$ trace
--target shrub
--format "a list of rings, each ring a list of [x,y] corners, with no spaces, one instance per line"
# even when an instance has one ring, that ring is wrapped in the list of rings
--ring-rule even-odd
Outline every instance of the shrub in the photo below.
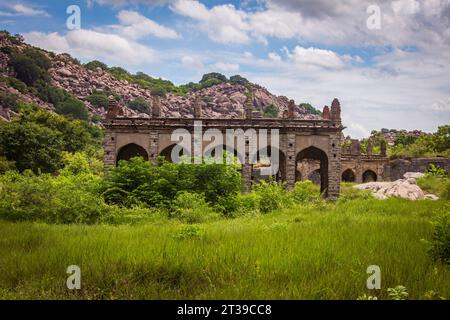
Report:
[[[236,84],[245,85],[249,84],[249,81],[245,78],[239,75],[235,75],[230,77],[229,82],[232,84]]]
[[[320,196],[320,187],[309,180],[305,180],[307,181],[300,181],[296,182],[294,187],[292,191],[291,190],[291,195],[294,201],[299,203],[312,199],[319,198]]]
[[[272,118],[276,118],[278,117],[279,111],[277,107],[273,104],[270,104],[264,111],[264,117]]]
[[[2,105],[4,107],[9,108],[15,111],[17,111],[18,107],[18,97],[17,95],[2,91],[1,93],[0,91],[0,105]]]
[[[436,195],[442,199],[450,200],[450,180],[446,177],[441,177],[437,175],[430,174],[426,174],[426,176],[422,178],[417,179],[417,183],[420,188],[426,192]]]
[[[168,215],[172,218],[176,218],[184,222],[192,224],[193,223],[199,223],[207,221],[216,218],[218,216],[211,207],[209,207],[205,200],[204,196],[200,194],[191,193],[186,191],[180,191],[177,195],[173,201],[171,207],[171,211]]]
[[[289,198],[286,191],[283,189],[283,185],[279,184],[275,181],[272,180],[268,182],[263,180],[258,184],[254,184],[253,191],[257,198],[258,208],[261,213],[268,213],[280,209],[289,205]]]
[[[163,160],[155,165],[139,157],[124,161],[120,161],[119,166],[110,170],[109,174],[103,188],[105,198],[108,203],[115,203],[123,205],[142,204],[150,206],[168,206],[180,191],[188,191],[194,193],[203,194],[207,202],[213,206],[220,203],[225,208],[225,198],[237,195],[240,191],[241,185],[240,174],[235,167],[222,164],[182,164],[176,165]]]
[[[94,93],[87,97],[86,96],[86,100],[90,102],[94,107],[101,108],[99,107],[107,108],[109,104],[109,98],[105,94],[99,93]]]
[[[88,112],[83,102],[73,97],[70,97],[62,102],[58,103],[55,108],[55,111],[59,114],[72,117],[72,118],[77,119],[84,120],[88,120],[89,116]]]
[[[136,111],[143,113],[149,113],[150,107],[149,103],[144,99],[142,98],[136,98],[136,99],[129,101],[127,105],[128,105],[128,107]]]
[[[350,200],[363,199],[368,199],[373,198],[372,193],[370,190],[363,190],[355,188],[354,189],[355,184],[353,183],[342,182],[341,187],[340,196],[338,201],[342,202]]]
[[[44,221],[50,223],[96,223],[109,213],[110,209],[92,190],[96,190],[100,179],[92,175],[68,176],[62,176],[54,177],[48,174],[39,175],[35,175],[29,172],[22,175],[11,171],[0,177],[0,217],[7,220],[16,221]]]
[[[36,81],[40,79],[46,82],[50,82],[50,76],[46,69],[44,69],[36,62],[31,58],[23,54],[17,54],[12,56],[10,60],[10,64],[13,68],[16,74],[16,77],[27,85],[32,86]],[[43,61],[42,64],[46,64]]]
[[[37,93],[38,97],[44,101],[51,103],[56,106],[57,104],[62,102],[69,98],[70,95],[64,90],[63,89],[54,87],[50,85],[44,81],[40,79],[35,82],[34,87],[37,91]]]
[[[400,285],[393,288],[389,288],[387,289],[389,298],[393,300],[405,300],[407,299],[409,295],[407,290],[406,287]]]
[[[53,172],[62,167],[62,151],[74,152],[83,150],[89,145],[93,145],[97,142],[87,124],[79,121],[74,121],[39,109],[33,110],[33,107],[29,105],[24,105],[21,115],[9,122],[5,123],[0,126],[0,149],[9,161],[15,160],[18,171],[22,171],[29,168],[35,172]]]
[[[96,70],[97,68],[101,68],[103,70],[107,70],[108,68],[109,67],[105,64],[97,60],[92,60],[94,61],[89,62],[84,65],[85,68],[92,70]]]
[[[5,77],[1,80],[5,82],[9,85],[9,86],[14,88],[20,92],[22,93],[26,93],[27,91],[27,85],[23,82],[16,78],[12,77]]]
[[[23,52],[24,55],[32,59],[37,66],[44,70],[48,70],[52,65],[50,60],[49,59],[42,50],[35,48],[26,48]]]
[[[450,214],[448,213],[436,218],[433,222],[434,229],[432,239],[428,243],[429,247],[428,252],[433,260],[442,262],[446,264],[450,265]]]

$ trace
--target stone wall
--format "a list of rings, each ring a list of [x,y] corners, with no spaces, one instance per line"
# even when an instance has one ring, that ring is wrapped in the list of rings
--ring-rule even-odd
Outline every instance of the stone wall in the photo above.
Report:
[[[391,160],[384,170],[389,171],[389,180],[394,181],[403,178],[404,173],[409,172],[426,172],[429,167],[433,164],[443,169],[448,173],[450,172],[450,158],[412,158],[410,159],[399,159]]]

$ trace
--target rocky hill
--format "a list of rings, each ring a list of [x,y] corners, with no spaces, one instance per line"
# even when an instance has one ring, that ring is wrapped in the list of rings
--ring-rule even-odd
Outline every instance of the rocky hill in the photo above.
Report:
[[[89,113],[91,119],[104,117],[108,107],[104,104],[93,104],[92,95],[100,94],[115,98],[121,104],[127,115],[132,116],[149,117],[152,99],[155,94],[162,95],[151,91],[144,81],[135,81],[135,76],[129,75],[131,82],[119,76],[106,67],[90,67],[81,64],[75,59],[66,54],[57,54],[36,48],[24,43],[20,36],[12,36],[6,32],[0,32],[0,92],[7,93],[9,97],[28,103],[33,103],[47,110],[55,110],[55,103],[49,98],[42,94],[42,85],[17,83],[17,71],[11,65],[11,60],[14,55],[36,49],[47,57],[51,63],[46,71],[49,75],[48,84],[49,88],[60,88],[83,102]],[[193,117],[194,105],[197,97],[201,97],[203,104],[203,116],[208,117],[224,117],[231,118],[242,117],[244,104],[250,91],[253,97],[254,113],[255,117],[282,115],[289,103],[289,99],[284,96],[277,96],[271,93],[265,88],[244,79],[244,83],[231,82],[227,79],[207,86],[195,84],[196,88],[181,87],[171,91],[163,93],[161,99],[162,115],[168,117]],[[320,113],[307,105],[296,105],[295,110],[297,117],[304,119],[315,119],[320,118]],[[16,113],[3,98],[0,102],[0,116],[7,120]],[[131,108],[129,103],[137,99],[149,106],[142,108]],[[33,53],[31,59],[39,54]]]

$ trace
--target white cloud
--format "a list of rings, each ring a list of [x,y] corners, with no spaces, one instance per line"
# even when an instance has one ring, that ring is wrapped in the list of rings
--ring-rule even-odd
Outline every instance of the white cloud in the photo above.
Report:
[[[183,56],[181,60],[184,67],[191,69],[199,70],[203,69],[203,65],[202,61],[199,57],[195,56]]]
[[[0,16],[17,16],[38,17],[50,17],[50,16],[45,10],[39,9],[35,7],[21,3],[15,3],[13,4],[9,3],[5,3],[7,4],[0,3],[0,5],[2,5],[6,7],[9,11],[10,12],[0,11]]]
[[[213,65],[213,67],[216,69],[220,71],[227,72],[234,72],[239,70],[239,64],[232,63],[218,62]]]
[[[199,22],[199,28],[208,34],[209,37],[214,41],[221,43],[247,43],[250,39],[247,33],[250,27],[246,21],[246,13],[237,9],[232,5],[228,4],[215,6],[211,9],[209,9],[204,5],[198,1],[186,0],[177,0],[170,6],[172,11],[180,15],[191,18]]]
[[[268,54],[269,61],[270,60],[276,62],[280,62],[282,60],[280,55],[274,52],[272,52]]]
[[[125,37],[128,37],[132,39],[138,39],[148,35],[152,35],[161,38],[167,38],[174,39],[179,37],[176,31],[170,28],[161,25],[157,23],[152,20],[147,18],[135,11],[127,10],[122,10],[117,15],[120,25],[111,26],[111,28],[115,30],[119,33]]]
[[[330,50],[325,50],[311,47],[309,48],[305,48],[300,46],[296,46],[292,51],[293,52],[285,51],[291,61],[298,67],[313,67],[329,69],[342,69],[347,66],[345,61],[351,60],[350,56],[342,57]]]
[[[25,40],[33,45],[58,52],[67,52],[79,58],[89,60],[96,59],[101,60],[107,63],[134,64],[135,65],[154,62],[157,58],[157,54],[153,49],[135,42],[126,39],[118,35],[102,33],[91,30],[81,30],[70,31],[65,35],[60,35],[57,33],[50,33],[32,32],[24,34]]]

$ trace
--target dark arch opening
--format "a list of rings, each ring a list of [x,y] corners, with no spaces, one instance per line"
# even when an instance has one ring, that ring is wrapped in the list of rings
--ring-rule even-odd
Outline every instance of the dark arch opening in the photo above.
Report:
[[[324,151],[313,146],[311,146],[301,151],[297,154],[296,161],[296,169],[299,162],[305,159],[318,160],[320,163],[320,168],[314,171],[320,174],[320,181],[321,193],[327,196],[328,182],[328,157]],[[296,181],[298,181],[300,177],[297,173],[296,176]]]
[[[134,157],[140,156],[140,157],[144,158],[144,160],[148,161],[149,157],[147,151],[142,147],[136,144],[132,143],[131,143],[122,147],[119,151],[117,156],[116,165],[118,164],[120,160],[127,160],[127,161]]]
[[[342,181],[345,182],[355,182],[356,178],[355,173],[350,169],[346,169],[342,174]]]
[[[277,173],[273,176],[274,178],[277,182],[286,181],[286,158],[284,153],[280,150],[276,148],[274,148],[274,152],[278,152],[278,169]],[[258,150],[257,157],[257,162],[261,164],[265,159],[262,159],[262,153],[265,152],[268,158],[268,163],[265,165],[269,166],[272,165],[272,150],[271,146],[269,146]]]
[[[174,162],[172,158],[172,151],[176,144],[172,144],[163,149],[158,155],[164,157],[165,160],[169,162]],[[183,154],[187,154],[187,150],[185,149],[182,150],[181,149],[178,155],[181,157]]]
[[[370,170],[368,170],[363,173],[363,181],[364,183],[369,182],[373,182],[377,181],[377,175],[374,171]]]

